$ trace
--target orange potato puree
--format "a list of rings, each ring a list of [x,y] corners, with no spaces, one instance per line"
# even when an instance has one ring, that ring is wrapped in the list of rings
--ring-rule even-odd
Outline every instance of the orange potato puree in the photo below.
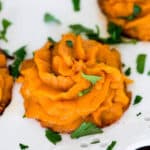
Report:
[[[100,7],[101,5],[102,10],[106,15],[108,18],[108,20],[113,22],[121,26],[122,26],[124,33],[125,34],[130,37],[137,38],[137,39],[149,41],[150,39],[150,23],[149,25],[150,19],[150,0],[98,0]],[[133,9],[135,4],[139,6],[141,8],[141,12],[132,20],[129,20],[121,18],[122,17],[126,17],[132,15],[134,10]]]
[[[101,127],[103,127],[113,123],[121,117],[128,106],[130,102],[130,97],[128,92],[126,92],[126,84],[133,82],[125,77],[120,70],[121,66],[120,55],[115,49],[111,49],[107,46],[92,40],[84,40],[80,35],[76,36],[72,34],[67,34],[62,36],[60,42],[55,43],[53,47],[51,42],[47,42],[42,48],[36,51],[33,58],[23,62],[21,66],[21,74],[17,81],[22,82],[21,93],[23,95],[24,101],[25,113],[26,117],[37,119],[45,127],[51,128],[55,131],[62,132],[70,132],[76,129],[83,121],[90,121]],[[78,93],[90,87],[91,85],[90,81],[82,77],[82,73],[99,76],[102,78],[92,87],[91,92],[79,97]],[[72,41],[73,47],[67,45],[66,41]]]
[[[6,57],[1,51],[0,53],[0,114],[2,114],[5,108],[9,103],[11,99],[12,89],[13,83],[13,79],[9,74],[9,73],[8,69],[6,65],[7,61]]]

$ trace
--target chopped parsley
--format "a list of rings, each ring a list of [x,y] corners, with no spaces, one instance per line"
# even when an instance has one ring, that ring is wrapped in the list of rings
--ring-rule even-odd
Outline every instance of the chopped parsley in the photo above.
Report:
[[[61,24],[61,21],[55,17],[51,14],[49,13],[45,13],[44,17],[44,21],[47,23],[56,22],[54,23]]]
[[[7,31],[8,29],[11,24],[11,22],[9,20],[5,19],[4,19],[2,21],[2,30],[0,30],[0,40],[4,40],[6,43],[8,40],[6,37]]]
[[[93,33],[94,32],[93,29],[88,28],[80,24],[75,24],[73,25],[69,25],[69,27],[72,31],[74,33],[77,35],[81,34],[82,33],[88,34],[89,33]]]
[[[120,18],[130,21],[134,20],[141,12],[142,10],[140,6],[136,4],[134,4],[133,9],[133,13],[132,14],[128,16],[124,16],[120,17]]]
[[[148,76],[150,76],[150,69],[147,73]]]
[[[144,72],[146,59],[147,55],[145,54],[140,54],[137,56],[136,63],[136,69],[138,73],[143,74]]]
[[[66,43],[68,46],[68,47],[72,48],[73,46],[73,42],[71,40],[67,40]]]
[[[78,95],[79,96],[83,96],[88,93],[92,90],[92,89],[91,85],[90,87],[86,89],[79,92]]]
[[[14,61],[9,67],[10,72],[13,77],[16,78],[19,76],[19,69],[20,65],[24,59],[26,55],[26,46],[24,46],[20,48],[14,53],[14,56],[15,60]]]
[[[90,28],[88,28],[80,24],[78,24],[70,25],[69,27],[73,33],[77,34],[75,35],[81,34],[85,35],[88,39],[97,40],[95,41],[101,42],[107,44],[117,44],[122,42],[125,43],[131,43],[135,44],[135,41],[137,40],[133,39],[129,40],[128,38],[128,40],[122,37],[122,31],[123,33],[122,27],[117,25],[112,22],[109,22],[108,27],[108,29],[109,37],[107,38],[100,37],[100,31],[98,26],[96,26],[96,30],[94,30]]]
[[[141,102],[143,98],[144,97],[139,96],[141,95],[136,95],[135,99],[134,100],[133,105],[135,105]]]
[[[115,146],[117,143],[116,141],[112,141],[110,145],[109,144],[106,150],[113,150]]]
[[[95,83],[101,79],[101,77],[100,76],[92,75],[88,75],[84,73],[81,73],[82,77],[89,81],[94,85],[97,84]]]
[[[97,81],[98,81],[102,78],[100,76],[92,75],[88,75],[84,73],[81,73],[81,76],[87,80],[93,84],[91,85],[95,85]],[[90,87],[86,89],[79,92],[78,95],[79,96],[83,96],[88,93],[92,90],[92,86],[90,86]]]
[[[2,11],[2,2],[0,0],[0,11]]]
[[[137,117],[141,115],[143,113],[139,112],[140,113],[136,114]]]
[[[62,139],[60,134],[51,130],[52,129],[46,129],[45,131],[45,135],[49,141],[53,143],[54,144],[55,144],[61,141]]]
[[[19,146],[21,150],[25,150],[29,148],[29,146],[27,145],[21,144],[20,142]]]
[[[51,37],[48,37],[48,41],[54,44],[55,43],[57,42]]]
[[[80,138],[80,137],[94,134],[103,133],[102,129],[98,127],[94,124],[90,122],[85,122],[81,124],[79,128],[77,128],[73,133],[72,131],[71,138]]]
[[[80,11],[80,0],[72,0],[73,7],[74,11]]]
[[[98,139],[94,140],[89,144],[95,144],[100,143],[100,140]]]
[[[131,72],[131,68],[129,67],[124,71],[126,72],[124,72],[126,76],[130,76]]]

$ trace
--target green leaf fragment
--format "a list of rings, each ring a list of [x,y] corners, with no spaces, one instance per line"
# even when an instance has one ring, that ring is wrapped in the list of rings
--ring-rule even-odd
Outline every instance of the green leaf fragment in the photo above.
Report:
[[[141,12],[142,10],[140,6],[136,4],[134,4],[133,9],[133,13],[131,15],[127,16],[122,16],[118,18],[120,18],[130,21],[134,20]]]
[[[73,7],[74,11],[80,11],[80,0],[72,0]]]
[[[72,131],[71,138],[80,138],[80,137],[94,134],[103,133],[102,129],[97,127],[96,125],[90,122],[85,122],[81,124],[79,128],[77,128],[73,133]]]
[[[45,135],[49,141],[53,143],[54,144],[55,144],[61,141],[62,139],[60,134],[51,130],[52,129],[46,129],[45,131]]]
[[[136,114],[137,117],[141,115],[143,113],[139,112],[140,113]]]
[[[73,46],[73,42],[71,40],[67,40],[66,43],[68,47],[72,48]]]
[[[109,144],[106,150],[113,150],[117,142],[116,141],[112,141],[110,145]]]
[[[61,24],[61,21],[55,17],[51,14],[49,13],[45,13],[44,17],[44,21],[47,23],[56,22],[54,23]]]
[[[83,96],[88,93],[92,90],[92,87],[89,87],[89,88],[82,91],[78,93],[78,96]]]
[[[5,19],[2,20],[2,26],[3,28],[4,29],[0,30],[0,39],[5,41],[6,43],[8,41],[6,37],[7,30],[11,24],[11,22],[9,20]]]
[[[143,74],[144,72],[146,60],[147,55],[145,54],[140,54],[137,56],[136,63],[136,69],[138,73]]]
[[[15,59],[13,63],[9,66],[10,72],[13,77],[16,78],[19,76],[19,68],[21,63],[24,59],[26,55],[26,46],[22,46],[24,47],[19,48],[14,54]]]
[[[129,67],[124,71],[126,72],[124,72],[126,76],[130,76],[131,74],[131,68]]]
[[[97,84],[95,83],[101,79],[101,77],[99,76],[93,75],[89,75],[82,73],[81,72],[82,77],[89,81],[94,85]]]
[[[134,100],[133,105],[135,105],[141,102],[143,98],[142,96],[138,95],[137,94]]]
[[[21,144],[20,142],[19,146],[21,150],[25,150],[29,148],[29,146],[27,145]]]
[[[0,11],[2,11],[2,2],[0,0]]]

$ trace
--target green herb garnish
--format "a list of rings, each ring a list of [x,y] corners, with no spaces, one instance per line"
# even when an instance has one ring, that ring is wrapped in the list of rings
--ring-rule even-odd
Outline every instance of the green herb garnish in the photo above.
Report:
[[[107,38],[103,39],[104,44],[105,43],[112,44],[120,43],[123,42],[122,39],[121,35],[123,30],[122,31],[122,27],[117,25],[112,22],[109,22],[108,25],[108,32],[110,36]]]
[[[0,11],[2,11],[2,2],[0,0]]]
[[[98,139],[93,141],[89,144],[95,144],[100,143],[100,140],[99,141]]]
[[[150,69],[147,73],[148,76],[150,76]]]
[[[116,141],[112,141],[110,145],[109,144],[106,150],[113,150],[113,149],[115,146],[117,142]]]
[[[135,105],[141,102],[143,98],[144,97],[139,96],[141,95],[136,95],[135,99],[134,100],[133,105]]]
[[[48,37],[48,41],[54,44],[57,42],[51,37]]]
[[[141,115],[143,113],[139,112],[140,113],[136,114],[137,117]]]
[[[74,33],[77,35],[81,34],[82,33],[88,34],[89,33],[93,33],[94,32],[93,29],[88,28],[80,24],[73,24],[75,25],[70,25],[69,27],[72,31]]]
[[[142,10],[140,6],[136,4],[134,4],[133,9],[133,13],[132,14],[128,16],[124,16],[120,17],[120,18],[130,21],[134,20],[141,12]]]
[[[124,71],[126,72],[124,72],[126,76],[130,76],[131,72],[131,68],[129,67]]]
[[[44,17],[44,21],[47,23],[56,22],[54,23],[61,24],[61,21],[55,17],[51,14],[49,13],[45,13]]]
[[[82,90],[82,91],[78,93],[78,96],[83,96],[88,93],[92,90],[92,87],[87,88],[89,89]]]
[[[21,144],[20,142],[19,146],[21,150],[25,150],[29,148],[29,146],[27,145]]]
[[[99,28],[100,27],[96,26],[96,30],[91,29],[84,26],[80,24],[78,24],[70,25],[69,27],[73,33],[77,34],[75,35],[81,34],[85,35],[87,38],[98,41],[99,42],[105,43],[108,44],[112,44],[123,43],[121,42],[126,43],[131,43],[135,44],[135,41],[137,41],[133,39],[129,40],[128,38],[128,40],[122,37],[122,31],[123,33],[122,27],[115,24],[111,22],[109,22],[108,27],[108,29],[109,37],[107,38],[100,37],[100,33]]]
[[[6,43],[8,41],[6,37],[7,30],[8,28],[11,24],[11,22],[9,20],[5,19],[3,19],[2,22],[2,28],[4,29],[0,30],[0,39],[5,41]]]
[[[73,7],[74,11],[80,11],[80,0],[72,0]]]
[[[79,128],[77,128],[73,133],[72,131],[71,138],[80,138],[80,137],[94,134],[102,133],[104,132],[100,129],[102,128],[99,128],[94,124],[90,122],[85,122],[81,124]]]
[[[15,58],[14,62],[9,66],[10,72],[13,77],[16,78],[19,76],[19,68],[21,63],[24,59],[26,55],[26,46],[24,46],[20,48],[14,53],[14,58]]]
[[[101,79],[101,77],[100,76],[92,75],[88,75],[84,73],[81,73],[82,77],[89,81],[94,85],[97,84],[95,83]]]
[[[73,46],[73,42],[71,40],[67,40],[66,43],[68,47],[72,48]]]
[[[49,141],[56,145],[56,143],[60,142],[62,139],[60,134],[51,130],[52,129],[46,129],[45,131],[45,135]]]
[[[140,54],[137,56],[136,63],[136,68],[137,72],[141,74],[144,73],[145,66],[146,58],[146,54]]]

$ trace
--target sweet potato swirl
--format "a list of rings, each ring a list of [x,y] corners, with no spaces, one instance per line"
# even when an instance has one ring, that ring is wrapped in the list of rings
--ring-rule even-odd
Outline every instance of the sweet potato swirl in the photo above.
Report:
[[[8,105],[11,99],[12,89],[13,83],[13,79],[9,74],[8,68],[7,68],[6,64],[7,62],[6,57],[1,51],[0,54],[0,114],[2,114],[2,113],[7,105]]]
[[[91,121],[102,127],[110,124],[119,119],[128,106],[130,101],[130,99],[127,95],[125,88],[125,84],[131,82],[131,81],[122,74],[120,70],[120,56],[118,52],[114,49],[110,50],[110,48],[106,45],[104,45],[92,40],[85,40],[80,37],[82,36],[76,36],[72,34],[67,34],[62,37],[61,41],[55,44],[52,49],[52,43],[48,42],[40,49],[35,52],[34,58],[24,61],[21,68],[21,75],[18,81],[22,82],[21,92],[24,98],[25,115],[30,118],[34,118],[40,121],[43,126],[51,128],[56,131],[61,132],[70,132],[74,130],[84,121],[90,120]],[[80,75],[83,73],[90,75],[94,75],[101,76],[101,80],[97,81],[90,92],[82,96],[78,96],[78,93],[90,87],[91,83]],[[72,41],[73,47],[67,45],[66,41]]]
[[[108,20],[113,22],[121,26],[122,26],[124,33],[125,34],[130,37],[137,38],[137,39],[149,41],[150,39],[150,23],[149,25],[150,19],[150,0],[98,0],[99,4],[102,9],[102,10],[106,15],[108,18]],[[124,17],[127,17],[134,13],[134,5],[136,5],[141,8],[141,12],[135,18],[131,19],[124,19]]]

